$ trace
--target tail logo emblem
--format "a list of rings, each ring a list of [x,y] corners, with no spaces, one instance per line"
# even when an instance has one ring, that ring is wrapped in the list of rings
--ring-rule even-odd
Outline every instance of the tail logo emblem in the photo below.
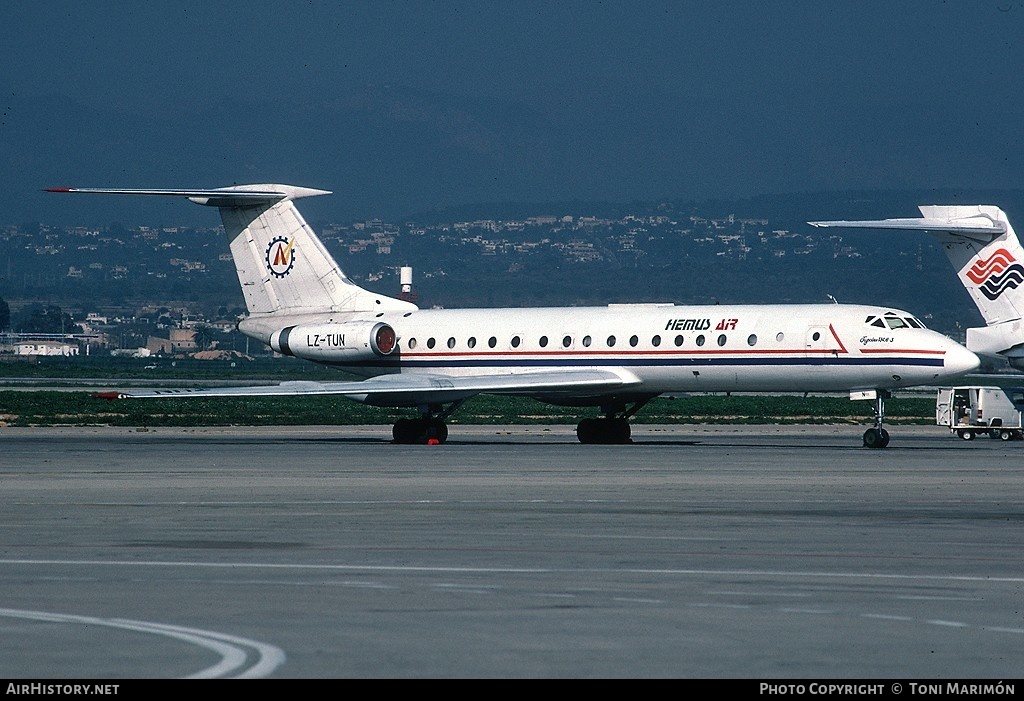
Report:
[[[274,276],[278,278],[283,278],[290,272],[294,264],[294,253],[293,249],[295,240],[294,238],[289,242],[287,238],[278,236],[272,239],[267,249],[265,260],[269,271]]]
[[[999,248],[988,258],[977,262],[966,272],[966,276],[977,285],[982,294],[990,300],[995,300],[1007,290],[1017,288],[1024,280],[1024,266],[1016,262],[1015,258],[1004,248]]]

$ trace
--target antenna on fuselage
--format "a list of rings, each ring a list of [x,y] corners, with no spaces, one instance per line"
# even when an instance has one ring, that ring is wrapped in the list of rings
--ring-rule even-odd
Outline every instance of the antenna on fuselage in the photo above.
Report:
[[[839,304],[835,297],[830,294],[827,294],[827,297],[835,304]]]

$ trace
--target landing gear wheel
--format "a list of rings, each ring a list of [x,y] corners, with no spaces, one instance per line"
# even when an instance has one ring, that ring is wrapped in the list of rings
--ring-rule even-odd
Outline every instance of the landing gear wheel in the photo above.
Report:
[[[628,420],[624,418],[608,419],[610,442],[618,444],[627,444],[632,442],[631,437],[631,429]]]
[[[587,444],[593,444],[601,442],[601,431],[598,419],[589,418],[581,420],[577,426],[576,431],[577,437],[580,443]]]
[[[397,444],[412,444],[425,445],[436,441],[436,444],[443,444],[448,436],[448,429],[443,420],[436,418],[422,418],[418,419],[400,419],[393,425],[393,441]]]
[[[417,439],[419,433],[418,420],[410,419],[398,419],[394,425],[392,433],[394,443],[399,444],[414,444],[418,442]]]
[[[427,434],[425,442],[429,444],[434,440],[439,444],[444,444],[448,436],[448,429],[444,421],[438,418],[434,418],[429,420],[426,432]]]
[[[609,418],[590,418],[580,421],[576,430],[578,440],[585,444],[626,444],[631,443],[631,430],[628,420],[624,418]]]
[[[885,429],[871,428],[864,432],[863,441],[863,445],[868,448],[877,449],[885,448],[889,443],[890,438],[888,433]]]

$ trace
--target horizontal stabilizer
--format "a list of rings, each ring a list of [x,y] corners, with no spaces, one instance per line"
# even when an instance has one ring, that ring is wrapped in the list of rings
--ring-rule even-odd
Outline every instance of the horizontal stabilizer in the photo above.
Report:
[[[331,194],[330,191],[283,185],[259,185],[255,186],[241,186],[211,189],[117,189],[95,188],[46,188],[45,192],[66,193],[127,195],[141,195],[175,197],[182,197],[201,205],[225,208],[270,205],[280,201],[312,196]]]
[[[924,230],[932,230],[1004,233],[1006,224],[978,217],[968,220],[954,221],[938,219],[916,218],[902,218],[878,220],[849,221],[845,220],[808,222],[811,226],[822,227],[834,227],[857,228]]]
[[[975,237],[980,234],[980,240],[989,240],[1006,233],[1006,222],[983,215],[977,215],[958,219],[923,217],[925,218],[905,218],[855,221],[849,220],[823,221],[807,222],[812,226],[823,228],[852,228],[875,229],[909,230],[950,233]]]

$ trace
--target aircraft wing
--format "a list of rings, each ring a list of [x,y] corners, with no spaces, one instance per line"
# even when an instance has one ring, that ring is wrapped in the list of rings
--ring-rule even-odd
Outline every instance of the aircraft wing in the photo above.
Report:
[[[430,374],[399,374],[379,376],[360,381],[338,382],[292,381],[274,385],[216,388],[187,388],[145,389],[94,393],[96,397],[110,399],[168,397],[229,397],[252,396],[343,395],[361,400],[368,396],[379,397],[382,403],[433,403],[455,401],[482,393],[497,394],[598,394],[639,384],[639,380],[628,373],[602,369],[570,370],[493,374],[458,377]]]

